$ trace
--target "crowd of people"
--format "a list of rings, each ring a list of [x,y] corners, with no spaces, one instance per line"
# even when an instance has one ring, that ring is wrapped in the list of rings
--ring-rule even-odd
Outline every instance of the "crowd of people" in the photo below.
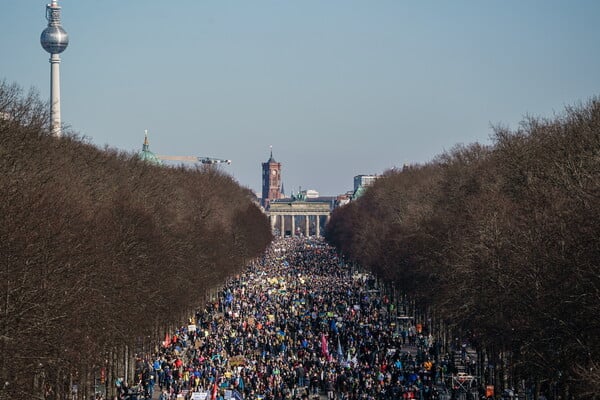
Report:
[[[317,396],[331,400],[360,399],[392,399],[411,398],[427,400],[436,398],[435,383],[439,381],[441,368],[435,364],[437,345],[425,326],[414,324],[411,318],[400,317],[393,301],[380,291],[376,280],[369,274],[352,271],[323,241],[303,238],[277,239],[261,260],[256,260],[241,274],[229,280],[218,294],[184,326],[166,337],[160,352],[151,359],[139,361],[137,376],[146,393],[162,400],[180,397],[186,398],[267,400],[306,399]]]

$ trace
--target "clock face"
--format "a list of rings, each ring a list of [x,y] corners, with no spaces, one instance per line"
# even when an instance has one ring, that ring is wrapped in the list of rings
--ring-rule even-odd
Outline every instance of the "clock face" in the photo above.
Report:
[[[272,175],[276,175],[277,171],[276,173],[276,170],[273,170],[271,171]]]

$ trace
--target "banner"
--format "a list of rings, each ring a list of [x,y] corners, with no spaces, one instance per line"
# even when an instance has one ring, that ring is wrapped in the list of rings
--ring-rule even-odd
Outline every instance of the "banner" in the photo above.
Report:
[[[204,391],[199,391],[201,392],[193,392],[191,395],[191,400],[206,400],[208,396],[208,392]]]
[[[245,359],[243,355],[236,355],[238,356],[234,356],[229,359],[229,364],[234,367],[238,366],[242,366],[245,365]]]

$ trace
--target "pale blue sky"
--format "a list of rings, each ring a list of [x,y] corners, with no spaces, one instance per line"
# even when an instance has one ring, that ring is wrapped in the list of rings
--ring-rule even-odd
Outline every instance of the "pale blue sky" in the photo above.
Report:
[[[489,142],[490,124],[503,124],[514,128],[525,115],[547,116],[600,93],[600,1],[360,1],[342,0],[250,1],[61,0],[63,26],[70,36],[70,45],[61,56],[62,120],[100,147],[107,145],[131,152],[141,149],[145,129],[149,129],[150,149],[159,154],[210,156],[233,159],[232,165],[222,167],[244,186],[260,191],[261,163],[268,159],[271,144],[276,160],[282,162],[286,195],[299,187],[315,189],[323,195],[334,195],[352,189],[354,175],[378,173],[405,163],[425,162],[458,143]],[[43,99],[49,96],[49,57],[40,46],[39,37],[45,26],[45,1],[23,0],[0,0],[0,79],[38,89]]]

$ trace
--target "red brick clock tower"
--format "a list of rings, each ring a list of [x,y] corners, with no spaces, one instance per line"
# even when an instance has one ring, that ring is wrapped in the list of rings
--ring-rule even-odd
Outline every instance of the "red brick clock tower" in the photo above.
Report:
[[[271,147],[271,152],[269,160],[262,164],[262,204],[265,209],[268,208],[270,201],[282,198],[281,189],[281,163],[277,162],[274,160]]]

